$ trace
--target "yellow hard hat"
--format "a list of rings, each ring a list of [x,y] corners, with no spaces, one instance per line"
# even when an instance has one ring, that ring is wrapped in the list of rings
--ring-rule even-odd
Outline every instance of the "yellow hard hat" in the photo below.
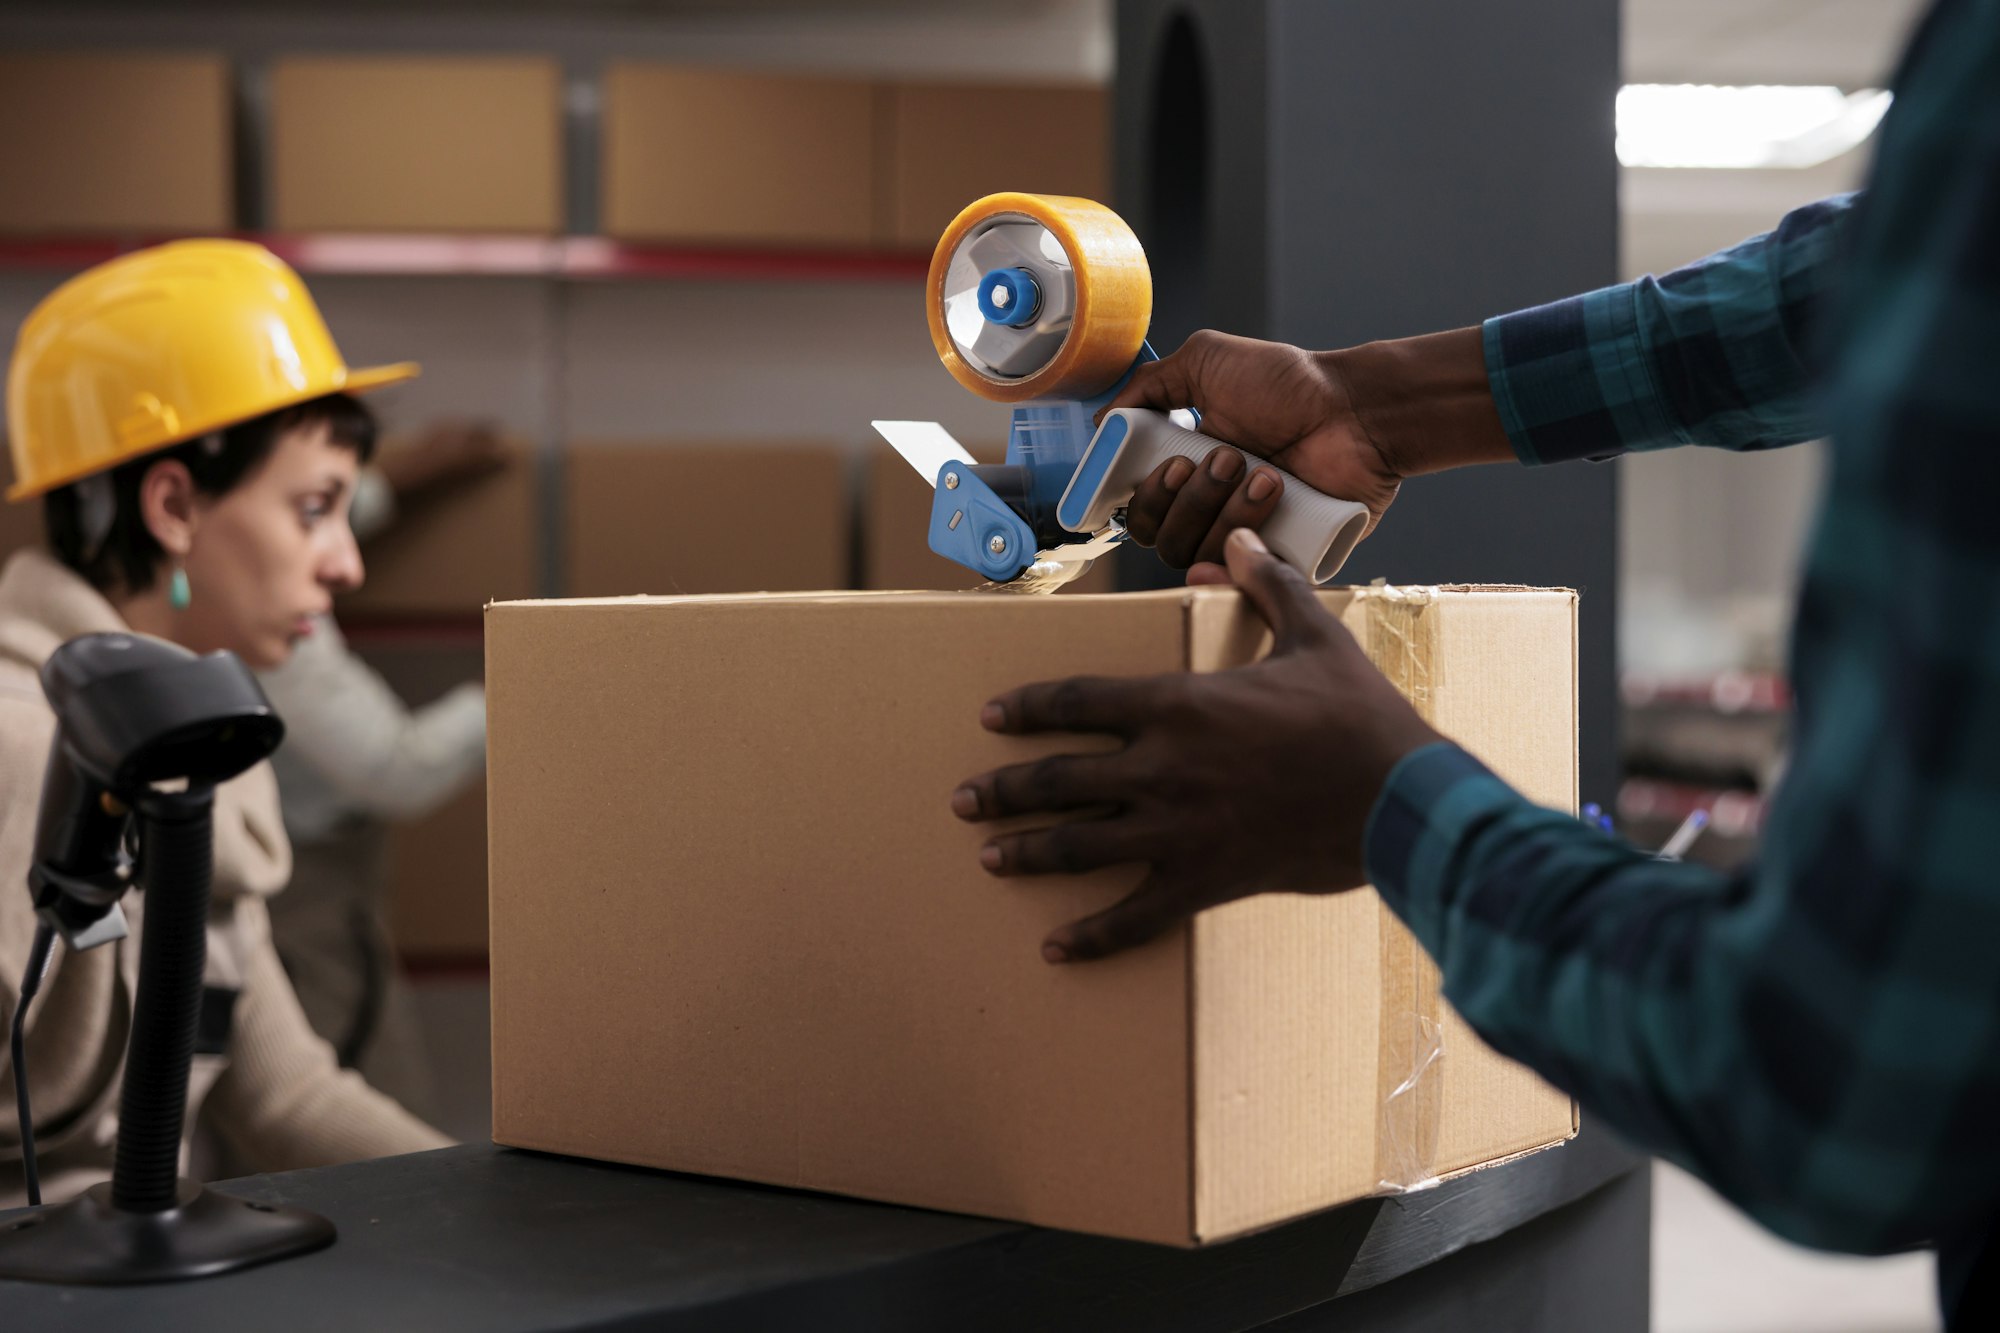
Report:
[[[43,494],[142,455],[326,394],[361,392],[416,376],[414,362],[359,370],[347,368],[306,288],[293,270],[263,246],[235,240],[188,240],[141,250],[92,268],[63,284],[32,311],[19,332],[7,379],[7,418],[16,479],[6,498],[17,501]]]

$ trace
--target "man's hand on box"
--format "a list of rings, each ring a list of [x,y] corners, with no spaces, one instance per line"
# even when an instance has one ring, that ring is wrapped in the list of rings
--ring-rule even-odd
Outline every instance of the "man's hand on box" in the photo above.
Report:
[[[994,875],[1074,874],[1116,864],[1145,863],[1152,873],[1117,905],[1053,932],[1042,947],[1051,963],[1097,958],[1143,943],[1207,907],[1265,891],[1338,892],[1364,883],[1362,839],[1367,819],[1388,773],[1402,756],[1439,738],[1367,659],[1349,632],[1321,605],[1305,577],[1271,556],[1251,531],[1239,530],[1226,543],[1227,568],[1206,565],[1195,579],[1238,584],[1274,630],[1274,649],[1259,663],[1226,671],[1135,679],[1078,678],[1029,686],[994,699],[981,714],[984,726],[1004,734],[1109,733],[1125,743],[1110,753],[1058,756],[1000,769],[969,781],[952,795],[953,811],[970,822],[1103,810],[1059,824],[996,836],[981,850],[981,863]]]
[[[1290,345],[1201,330],[1165,359],[1141,365],[1105,411],[1136,406],[1165,411],[1193,406],[1203,414],[1202,431],[1268,460],[1323,493],[1360,502],[1369,510],[1371,531],[1394,499],[1403,476],[1362,426],[1339,353],[1315,353]],[[1284,479],[1272,467],[1248,467],[1233,449],[1216,449],[1198,464],[1178,457],[1159,466],[1136,487],[1125,520],[1134,541],[1156,548],[1164,561],[1178,568],[1220,560],[1224,539],[1238,527],[1259,528],[1275,511]]]

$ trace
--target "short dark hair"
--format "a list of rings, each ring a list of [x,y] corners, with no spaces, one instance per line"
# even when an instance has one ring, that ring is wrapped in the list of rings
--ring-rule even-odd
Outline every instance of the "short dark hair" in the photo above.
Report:
[[[364,465],[374,453],[378,427],[373,413],[361,401],[347,394],[333,394],[288,407],[172,447],[130,459],[107,472],[113,503],[110,526],[95,542],[85,523],[83,494],[78,483],[47,493],[44,508],[49,544],[59,559],[101,591],[144,592],[156,581],[165,553],[144,522],[138,498],[144,476],[156,463],[174,459],[187,467],[198,492],[214,497],[231,491],[268,458],[280,438],[293,429],[326,424],[332,443],[354,449]]]

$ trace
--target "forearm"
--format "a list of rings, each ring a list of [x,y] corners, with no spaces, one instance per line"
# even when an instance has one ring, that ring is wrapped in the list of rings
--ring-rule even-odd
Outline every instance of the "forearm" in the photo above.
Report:
[[[1495,404],[1479,327],[1375,343],[1320,354],[1331,373],[1345,384],[1362,430],[1398,476],[1411,477],[1474,464],[1516,461],[1516,454]]]
[[[1868,1252],[1916,1244],[1949,1219],[1962,1223],[1991,1201],[1986,1191],[2000,1153],[1983,1139],[1952,1142],[1909,1113],[1967,1069],[1961,1064],[1924,1068],[1912,1055],[1936,1047],[1938,1024],[1960,1010],[1911,1003],[1893,977],[1827,954],[1808,901],[1853,901],[1876,890],[1868,864],[1846,866],[1853,883],[1802,882],[1796,836],[1781,831],[1764,867],[1730,877],[1690,864],[1661,862],[1560,813],[1535,808],[1453,746],[1415,753],[1393,774],[1371,819],[1367,851],[1371,879],[1439,963],[1448,999],[1494,1048],[1531,1066],[1637,1144],[1686,1165],[1773,1230],[1809,1244]]]
[[[1651,277],[1489,319],[1482,328],[1486,366],[1501,423],[1523,463],[1542,464],[1691,445],[1753,451],[1800,442],[1825,433],[1814,348],[1842,268],[1842,242],[1853,200],[1842,196],[1795,209],[1771,232],[1657,278]]]

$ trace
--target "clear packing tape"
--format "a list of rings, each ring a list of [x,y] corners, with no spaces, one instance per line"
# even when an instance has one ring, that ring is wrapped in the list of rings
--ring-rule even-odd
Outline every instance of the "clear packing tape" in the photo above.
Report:
[[[1005,582],[990,582],[980,585],[975,591],[1011,594],[1042,595],[1052,594],[1088,573],[1097,559],[1114,551],[1124,539],[1123,523],[1115,520],[1087,542],[1082,541],[1047,552],[1038,553],[1037,559],[1020,574]]]
[[[1442,1182],[1435,1169],[1443,1098],[1444,1021],[1440,971],[1418,941],[1386,905],[1378,905],[1379,952],[1382,982],[1379,1025],[1377,1087],[1385,1089],[1376,1138],[1377,1194],[1397,1195],[1427,1190]],[[1364,645],[1374,663],[1428,721],[1434,714],[1433,683],[1436,659],[1435,589],[1398,587],[1379,580],[1360,592],[1365,618]],[[1031,595],[1053,593],[1082,572],[1075,564],[1043,558],[1010,583],[984,585],[982,590]]]
[[[1380,954],[1383,980],[1378,1051],[1378,1087],[1385,1089],[1376,1144],[1377,1191],[1384,1194],[1405,1194],[1435,1187],[1440,1181],[1435,1169],[1442,1103],[1444,1032],[1441,974],[1422,946],[1386,905],[1379,907]],[[1432,717],[1436,632],[1433,589],[1400,588],[1379,580],[1362,593],[1365,622],[1365,646],[1373,662],[1427,720]]]

